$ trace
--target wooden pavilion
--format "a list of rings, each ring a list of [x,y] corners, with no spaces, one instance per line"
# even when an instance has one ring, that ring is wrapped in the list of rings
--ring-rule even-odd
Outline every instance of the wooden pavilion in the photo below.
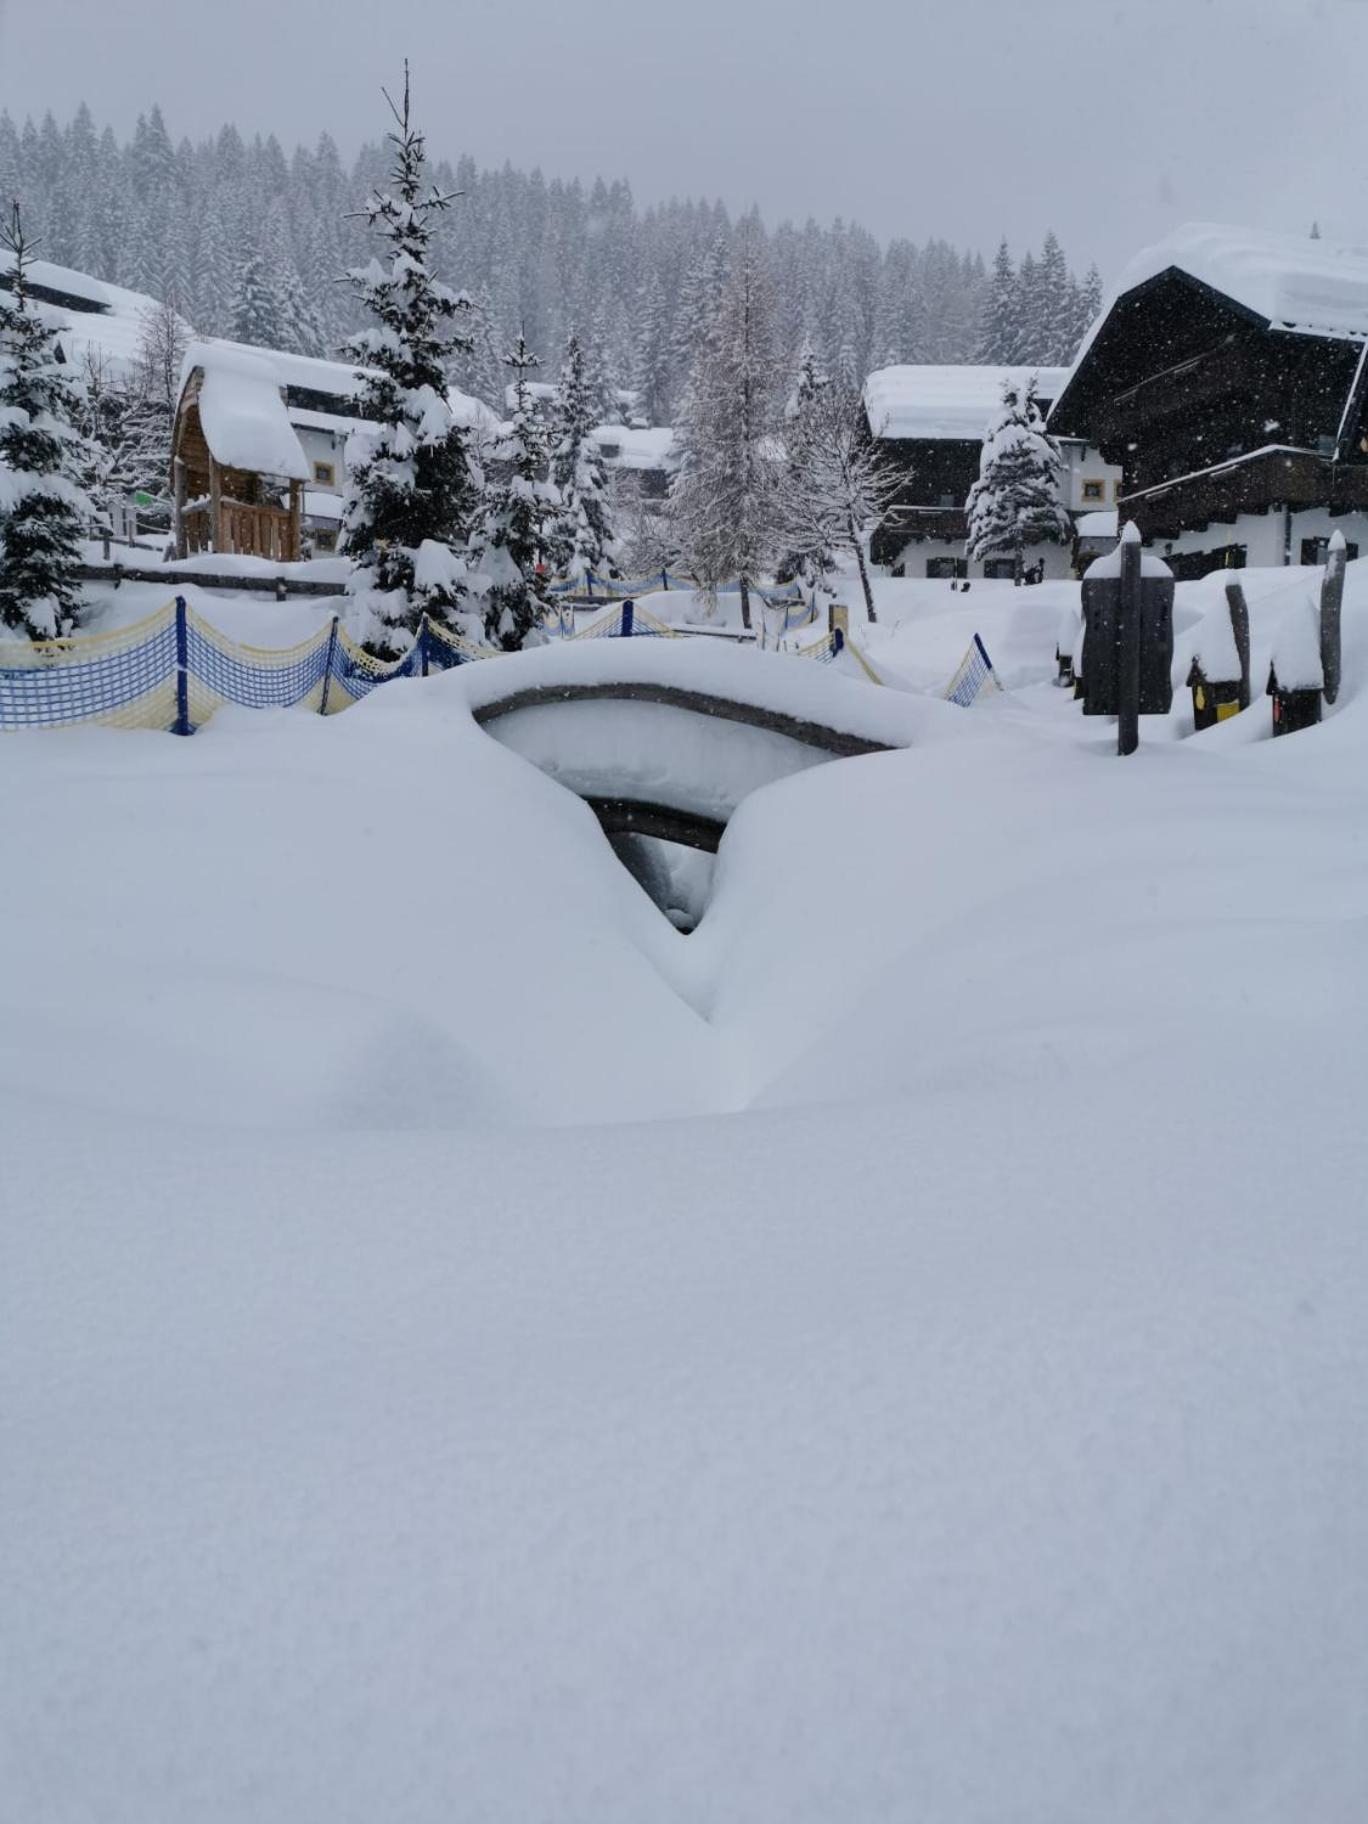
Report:
[[[177,554],[182,557],[204,552],[258,556],[282,563],[300,560],[303,487],[311,478],[311,470],[286,409],[285,393],[267,359],[230,345],[196,344],[190,352],[174,425],[172,475],[176,506]]]

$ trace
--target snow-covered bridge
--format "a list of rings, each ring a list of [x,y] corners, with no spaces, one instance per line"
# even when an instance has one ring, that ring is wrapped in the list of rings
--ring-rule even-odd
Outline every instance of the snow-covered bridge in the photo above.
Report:
[[[887,751],[910,744],[915,707],[912,701],[793,658],[665,641],[607,641],[549,647],[505,661],[461,669],[472,715],[489,733],[588,801],[609,835],[647,835],[715,852],[728,819],[742,799],[760,786],[829,760]]]

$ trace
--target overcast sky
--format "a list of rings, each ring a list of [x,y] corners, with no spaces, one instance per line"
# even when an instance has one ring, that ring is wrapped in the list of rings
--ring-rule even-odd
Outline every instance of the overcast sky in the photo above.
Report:
[[[642,0],[275,0],[0,0],[0,108],[66,118],[82,98],[122,136],[155,100],[175,137],[204,135],[231,119],[246,133],[274,131],[286,146],[329,130],[346,154],[385,126],[377,84],[396,77],[405,52],[414,60],[417,110],[434,152],[542,168],[548,176],[627,176],[640,203],[676,194],[719,195],[735,210],[757,202],[767,219],[849,216],[883,237],[937,235],[990,252],[1004,231],[1018,246],[1056,227],[1075,266],[1095,257],[1109,277],[1130,252],[1182,220],[1213,219],[1302,232],[1318,216],[1326,235],[1368,243],[1368,145],[1362,95],[1368,56],[1368,0],[675,0],[668,7]]]

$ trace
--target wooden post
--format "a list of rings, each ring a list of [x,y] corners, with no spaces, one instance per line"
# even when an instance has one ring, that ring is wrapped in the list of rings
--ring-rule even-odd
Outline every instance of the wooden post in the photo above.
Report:
[[[210,454],[210,530],[211,548],[216,552],[221,552],[224,548],[222,542],[222,498],[221,475],[218,463]]]
[[[290,506],[289,549],[286,555],[287,561],[296,562],[300,561],[302,540],[302,492],[300,482],[292,480],[290,484]]]
[[[185,558],[188,554],[183,514],[187,493],[186,466],[183,459],[178,454],[173,461],[173,484],[175,540],[176,557]]]
[[[1124,756],[1135,752],[1139,744],[1142,548],[1138,527],[1130,521],[1122,533],[1120,587],[1117,624],[1118,702],[1118,754]]]
[[[1330,538],[1320,596],[1320,644],[1323,678],[1324,700],[1331,705],[1336,701],[1341,681],[1341,614],[1347,557],[1347,548],[1342,531],[1336,529]]]
[[[1239,705],[1241,711],[1248,710],[1251,700],[1249,615],[1241,584],[1233,581],[1226,585],[1225,591],[1233,634],[1241,666]]]

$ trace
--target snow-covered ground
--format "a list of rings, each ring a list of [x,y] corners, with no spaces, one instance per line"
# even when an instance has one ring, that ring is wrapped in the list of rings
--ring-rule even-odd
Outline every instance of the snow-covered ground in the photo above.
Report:
[[[0,908],[0,1413],[0,1815],[32,1820],[356,1821],[936,1820],[1028,1824],[1351,1824],[1367,1811],[1368,1244],[1362,1099],[1368,1053],[1368,580],[1349,566],[1344,693],[1320,730],[1268,741],[1268,706],[1185,741],[1186,692],[1132,760],[1047,681],[1067,586],[880,584],[880,624],[856,637],[905,684],[943,683],[978,630],[1012,691],[970,709],[868,693],[910,738],[905,750],[809,768],[754,791],[727,828],[703,925],[680,937],[618,864],[584,805],[470,720],[494,666],[534,674],[540,654],[387,687],[341,718],[224,711],[195,740],[87,729],[6,741]],[[781,672],[839,723],[867,686],[747,649],[652,641],[651,664],[710,668],[742,694]],[[1313,573],[1248,574],[1257,669]],[[1219,584],[1180,589],[1179,665]],[[263,613],[317,616],[327,604],[257,601]]]

